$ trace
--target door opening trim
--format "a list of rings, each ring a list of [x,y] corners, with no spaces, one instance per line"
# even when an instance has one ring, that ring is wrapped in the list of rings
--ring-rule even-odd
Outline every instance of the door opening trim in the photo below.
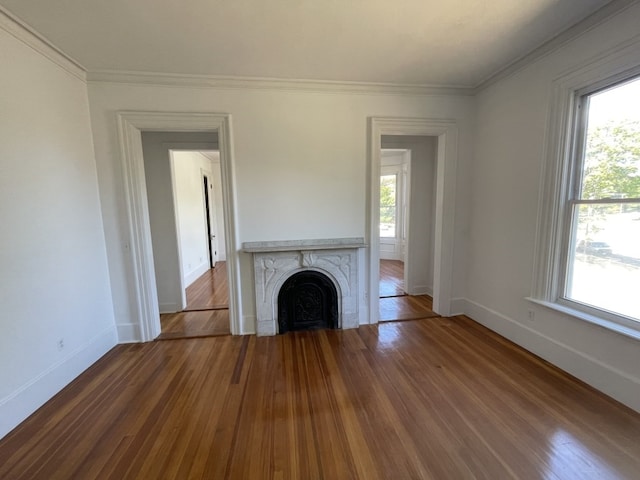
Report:
[[[435,221],[434,228],[434,259],[433,310],[440,315],[448,317],[451,313],[455,211],[455,195],[458,148],[458,127],[454,120],[387,117],[369,117],[368,177],[369,181],[366,221],[368,234],[368,269],[369,323],[379,323],[379,259],[380,253],[379,230],[380,214],[379,210],[380,196],[379,180],[380,172],[381,139],[382,135],[404,135],[437,136]]]
[[[224,220],[229,286],[229,305],[230,329],[232,334],[242,334],[241,321],[241,305],[239,301],[239,264],[236,229],[235,174],[232,145],[231,118],[230,114],[200,113],[143,112],[118,112],[117,117],[123,172],[128,228],[134,299],[137,310],[137,318],[132,320],[138,323],[140,340],[144,342],[154,340],[160,333],[160,324],[148,208],[141,135],[142,131],[201,132],[218,132],[222,185]]]

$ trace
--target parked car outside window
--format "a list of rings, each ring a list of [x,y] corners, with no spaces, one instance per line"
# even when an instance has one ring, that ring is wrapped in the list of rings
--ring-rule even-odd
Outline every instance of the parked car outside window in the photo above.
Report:
[[[606,242],[602,241],[597,241],[583,240],[578,243],[577,252],[587,254],[599,256],[610,256],[612,253],[612,249],[610,245]]]

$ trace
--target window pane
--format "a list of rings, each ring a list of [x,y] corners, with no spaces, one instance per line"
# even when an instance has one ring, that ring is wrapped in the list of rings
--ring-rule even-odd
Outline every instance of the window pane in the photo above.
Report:
[[[588,109],[588,121],[582,178],[581,199],[621,198],[640,198],[640,78],[635,80],[613,88],[589,96]]]
[[[396,236],[396,225],[397,211],[396,207],[397,189],[397,175],[393,174],[394,175],[382,175],[380,178],[380,236],[387,238]]]
[[[640,282],[640,203],[627,203],[629,204],[579,205],[575,207],[577,216],[574,220],[574,241],[569,253],[569,263],[566,293],[566,298],[640,320],[640,302],[638,298]]]

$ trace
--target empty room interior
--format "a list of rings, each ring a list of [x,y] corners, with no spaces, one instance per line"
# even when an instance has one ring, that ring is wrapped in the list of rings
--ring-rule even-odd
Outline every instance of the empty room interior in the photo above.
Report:
[[[0,1],[0,479],[108,479],[640,479],[640,4],[640,0],[506,0],[319,2],[313,0],[154,2],[147,0]]]

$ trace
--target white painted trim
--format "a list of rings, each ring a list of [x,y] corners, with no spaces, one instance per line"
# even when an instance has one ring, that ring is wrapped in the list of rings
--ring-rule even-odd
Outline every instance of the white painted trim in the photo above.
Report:
[[[402,215],[403,222],[401,227],[404,231],[402,249],[402,260],[404,265],[403,272],[403,284],[407,292],[410,290],[416,291],[420,291],[421,287],[412,285],[410,280],[413,276],[413,265],[409,260],[409,254],[414,246],[410,241],[411,233],[411,199],[412,191],[411,187],[412,179],[412,151],[408,148],[403,155],[402,178],[403,176],[403,196],[402,207],[404,211]]]
[[[495,72],[491,74],[474,88],[474,95],[496,83],[522,70],[538,60],[543,58],[555,52],[567,44],[571,42],[631,7],[638,3],[640,0],[613,0],[598,10],[539,46]]]
[[[192,271],[185,274],[184,281],[185,288],[188,287],[196,280],[210,269],[209,263],[207,258],[207,261],[199,265],[194,269]]]
[[[139,343],[141,338],[139,324],[128,323],[130,324],[120,324],[116,325],[117,333],[118,343],[122,344],[131,343]]]
[[[369,117],[369,146],[367,167],[369,182],[366,225],[369,236],[368,242],[369,268],[369,323],[378,323],[379,273],[379,188],[381,135],[417,135],[438,137],[437,153],[435,219],[433,310],[443,316],[449,316],[451,311],[451,297],[453,270],[453,254],[455,215],[456,174],[458,150],[458,128],[456,122],[452,120],[386,117]]]
[[[92,71],[87,73],[87,80],[91,83],[116,83],[138,85],[204,88],[246,89],[258,89],[330,93],[367,94],[376,94],[424,96],[472,95],[474,90],[469,86],[454,86],[420,85],[366,82],[333,81],[321,80],[269,78],[257,77],[173,74],[150,72],[114,71]]]
[[[619,334],[636,340],[640,340],[640,329],[633,325],[630,327],[614,321],[573,308],[560,303],[545,301],[529,297],[525,298],[531,302],[573,317],[601,327]],[[637,323],[633,319],[629,322]]]
[[[451,300],[451,316],[460,315],[464,315],[467,308],[467,300],[464,298],[458,297]]]
[[[159,310],[160,314],[167,314],[179,312],[183,309],[182,305],[180,305],[176,303],[167,303],[163,304],[159,304]]]
[[[0,400],[0,438],[2,438],[50,399],[117,344],[116,333],[114,326],[110,326],[91,339],[85,344],[70,352],[61,359],[8,395]]]
[[[4,7],[0,5],[0,28],[10,34],[23,43],[28,46],[83,82],[87,81],[86,69],[77,61],[60,50],[47,39]]]
[[[232,147],[231,116],[227,114],[200,113],[146,112],[118,112],[117,117],[122,159],[127,213],[129,221],[129,229],[131,260],[135,288],[133,293],[137,307],[137,319],[140,329],[140,341],[151,341],[160,334],[160,325],[149,220],[141,136],[141,131],[159,131],[218,132],[223,192],[224,223],[227,234],[226,239],[229,292],[230,325],[232,334],[244,334],[240,321],[241,315],[238,248],[236,239],[235,176]]]
[[[411,287],[413,288],[407,289],[406,293],[410,295],[427,295],[432,296],[433,292],[432,288],[426,285],[415,285]]]
[[[465,314],[477,322],[533,353],[537,355],[636,411],[640,412],[640,378],[634,377],[616,368],[528,327],[521,324],[509,317],[471,300],[467,299],[456,299],[456,303],[461,304],[463,300],[466,305],[464,308]]]

